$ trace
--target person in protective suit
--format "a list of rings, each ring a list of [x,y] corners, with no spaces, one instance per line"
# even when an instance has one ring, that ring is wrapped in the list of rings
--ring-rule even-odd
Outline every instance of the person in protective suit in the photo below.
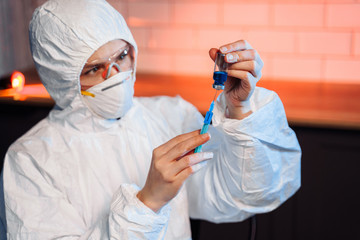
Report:
[[[208,134],[200,134],[203,118],[196,108],[179,97],[133,97],[136,71],[137,46],[122,16],[104,0],[50,0],[35,10],[29,30],[32,55],[42,82],[56,103],[49,115],[11,145],[6,155],[3,172],[7,233],[8,239],[191,239],[191,234],[189,217],[218,223],[241,221],[255,214],[272,211],[295,193],[300,186],[300,164],[301,152],[295,133],[289,128],[281,100],[274,92],[255,86],[261,76],[262,62],[256,51],[245,41],[241,40],[209,51],[213,60],[217,51],[224,53],[230,65],[225,90],[216,100],[213,121]],[[194,148],[204,143],[203,152],[194,154]]]

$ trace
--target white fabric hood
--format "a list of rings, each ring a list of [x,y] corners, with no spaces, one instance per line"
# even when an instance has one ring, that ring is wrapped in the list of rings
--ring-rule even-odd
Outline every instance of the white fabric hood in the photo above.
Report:
[[[134,65],[136,68],[137,46],[133,37],[123,17],[108,3],[104,0],[50,0],[36,10],[30,23],[29,34],[31,50],[35,64],[42,82],[58,107],[63,109],[69,106],[77,96],[80,96],[80,91],[79,76],[84,65],[87,60],[99,47],[112,40],[121,39],[126,41],[134,47],[135,55],[135,61]]]

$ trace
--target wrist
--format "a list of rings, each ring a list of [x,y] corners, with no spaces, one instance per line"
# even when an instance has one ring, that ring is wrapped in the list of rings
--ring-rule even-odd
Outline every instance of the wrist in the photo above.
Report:
[[[144,190],[140,190],[137,194],[136,196],[142,203],[153,211],[153,212],[157,213],[166,203],[160,203],[160,201],[156,201],[152,200],[148,197],[147,198],[147,194],[142,191]]]

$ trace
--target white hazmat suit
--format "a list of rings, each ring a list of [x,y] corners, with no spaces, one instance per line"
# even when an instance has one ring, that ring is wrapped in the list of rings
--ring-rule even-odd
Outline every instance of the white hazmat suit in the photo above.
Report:
[[[8,239],[191,239],[189,217],[218,222],[228,222],[241,221],[254,214],[272,211],[296,192],[300,185],[300,163],[301,151],[294,132],[289,128],[281,101],[275,93],[261,88],[256,88],[250,100],[253,113],[243,120],[228,119],[224,116],[225,104],[223,95],[218,98],[214,111],[213,125],[210,129],[211,139],[202,150],[214,152],[214,158],[203,168],[189,178],[176,196],[156,213],[139,201],[135,194],[144,186],[151,161],[153,149],[180,134],[201,128],[203,118],[196,108],[179,97],[134,98],[132,108],[119,120],[107,120],[93,114],[85,104],[80,92],[79,76],[86,61],[99,47],[112,40],[123,39],[132,45],[137,53],[136,44],[122,16],[104,0],[50,0],[36,10],[30,25],[30,38],[33,57],[41,80],[57,104],[47,116],[11,146],[6,155],[3,172]]]

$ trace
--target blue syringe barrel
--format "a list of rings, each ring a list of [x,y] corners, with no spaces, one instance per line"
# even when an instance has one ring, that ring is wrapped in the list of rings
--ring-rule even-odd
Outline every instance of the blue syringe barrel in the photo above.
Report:
[[[209,110],[206,114],[202,128],[200,134],[204,134],[207,133],[209,126],[210,125],[213,114],[213,111],[212,113],[214,106],[214,101],[213,101],[210,106]],[[196,153],[201,152],[202,146],[201,144],[200,146],[196,147],[194,152]]]

